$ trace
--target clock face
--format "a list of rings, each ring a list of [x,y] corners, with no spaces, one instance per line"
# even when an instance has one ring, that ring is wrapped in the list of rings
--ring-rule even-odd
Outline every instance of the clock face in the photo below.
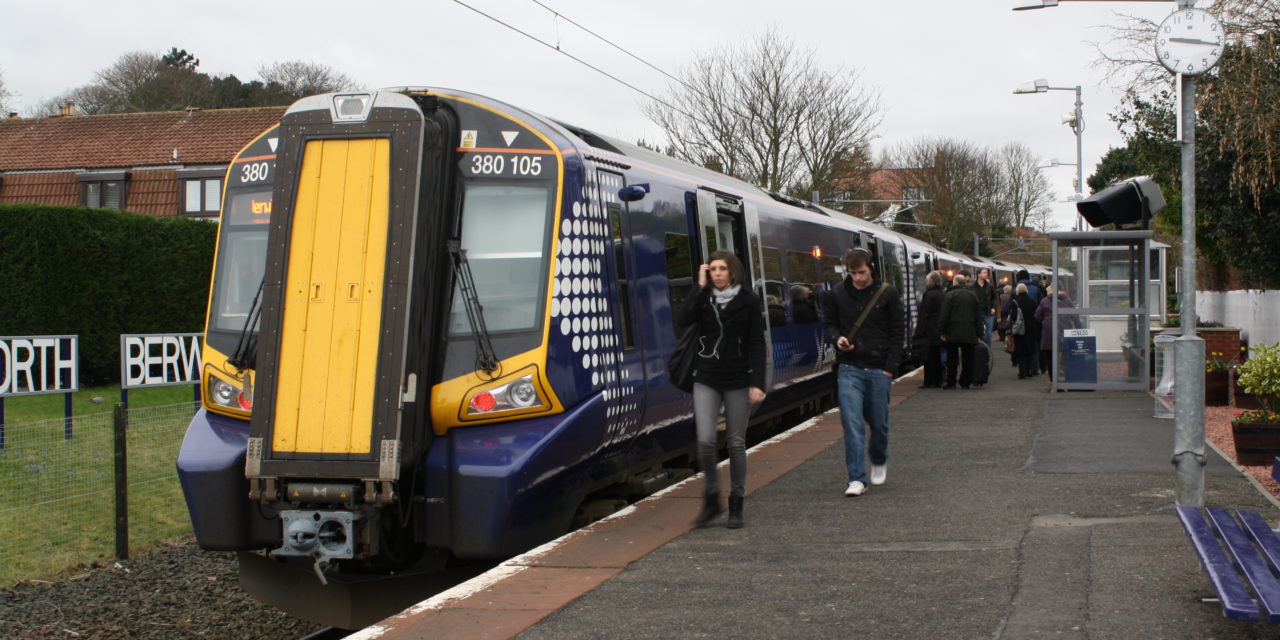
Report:
[[[1224,44],[1224,35],[1221,23],[1207,11],[1191,8],[1175,11],[1162,22],[1156,35],[1155,48],[1160,62],[1171,72],[1187,75],[1198,75],[1206,72],[1216,64],[1222,53]]]

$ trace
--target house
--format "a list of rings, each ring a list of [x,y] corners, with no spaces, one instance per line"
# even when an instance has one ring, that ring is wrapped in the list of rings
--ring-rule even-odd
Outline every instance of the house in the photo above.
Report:
[[[63,109],[63,115],[40,118],[11,118],[0,120],[0,203],[27,203],[114,208],[149,215],[217,219],[223,179],[230,161],[242,147],[281,119],[286,106],[253,108],[88,115],[74,115],[74,109]]]

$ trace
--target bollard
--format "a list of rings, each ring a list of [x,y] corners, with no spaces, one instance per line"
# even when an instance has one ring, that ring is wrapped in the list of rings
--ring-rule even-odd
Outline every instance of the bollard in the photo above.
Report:
[[[1204,502],[1205,429],[1204,414],[1204,361],[1205,347],[1204,340],[1193,334],[1181,336],[1174,341],[1175,363],[1175,418],[1173,463],[1176,471],[1175,483],[1178,505],[1202,507]]]

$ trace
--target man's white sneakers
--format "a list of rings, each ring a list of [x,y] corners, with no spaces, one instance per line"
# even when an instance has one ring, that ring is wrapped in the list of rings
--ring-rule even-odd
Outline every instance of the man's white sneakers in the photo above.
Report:
[[[866,489],[866,485],[860,481],[854,481],[849,483],[844,495],[847,496],[859,496],[865,493]]]
[[[887,476],[887,465],[873,465],[871,466],[870,477],[870,481],[871,485],[882,485],[885,483]]]

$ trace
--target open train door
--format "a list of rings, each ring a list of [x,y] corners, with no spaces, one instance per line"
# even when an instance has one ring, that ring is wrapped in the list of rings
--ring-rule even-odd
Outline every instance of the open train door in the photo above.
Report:
[[[748,281],[741,284],[751,287],[760,300],[765,327],[766,386],[772,387],[773,355],[764,287],[765,283],[758,211],[755,205],[735,196],[700,188],[697,193],[697,214],[702,263],[706,262],[711,252],[720,249],[731,251],[739,257],[746,271]]]

